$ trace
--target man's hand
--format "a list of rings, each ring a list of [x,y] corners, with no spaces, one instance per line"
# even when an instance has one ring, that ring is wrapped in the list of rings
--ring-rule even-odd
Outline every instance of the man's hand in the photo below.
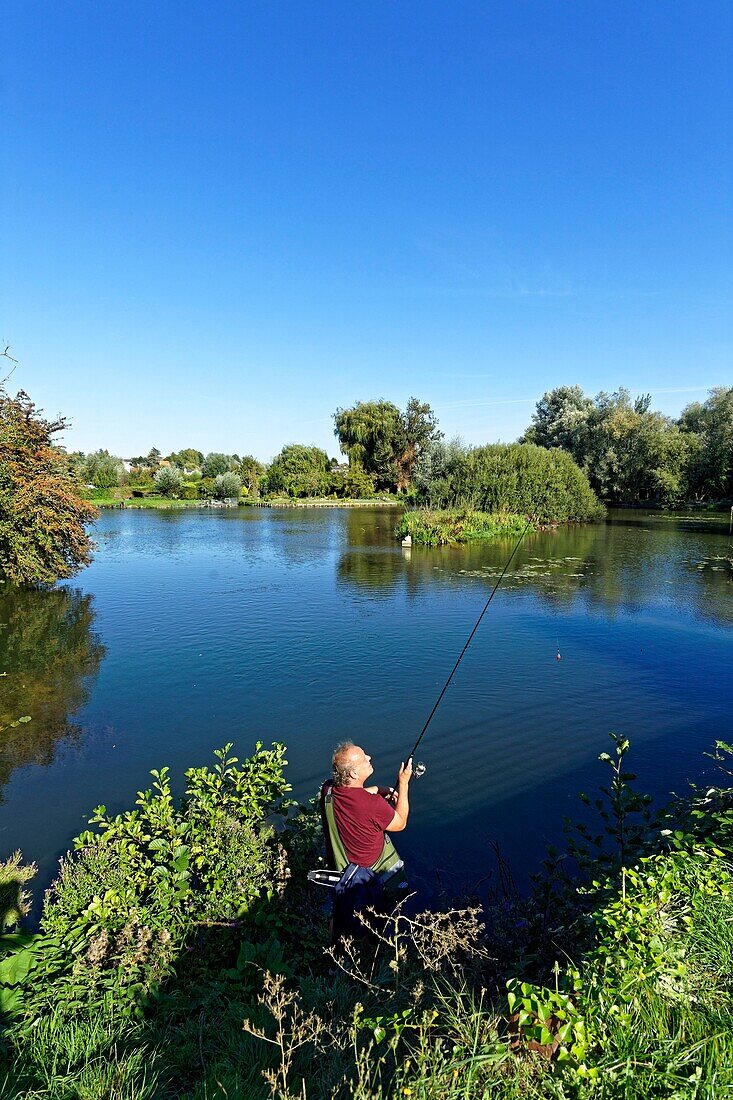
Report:
[[[406,762],[402,763],[399,771],[397,785],[398,789],[395,804],[395,814],[392,822],[387,828],[390,832],[402,831],[406,827],[409,813],[408,789],[413,770],[411,757]]]

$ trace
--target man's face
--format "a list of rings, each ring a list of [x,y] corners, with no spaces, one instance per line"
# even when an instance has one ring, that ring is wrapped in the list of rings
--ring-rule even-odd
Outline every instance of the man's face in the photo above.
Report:
[[[371,763],[371,757],[365,753],[363,749],[355,745],[349,759],[350,764],[357,774],[359,780],[364,781],[372,774],[374,770]]]

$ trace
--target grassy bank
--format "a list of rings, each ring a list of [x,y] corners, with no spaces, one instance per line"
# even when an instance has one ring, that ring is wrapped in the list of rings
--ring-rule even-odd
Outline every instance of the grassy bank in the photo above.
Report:
[[[270,508],[288,508],[325,507],[352,508],[382,506],[395,507],[400,508],[404,507],[404,500],[395,496],[383,495],[378,497],[368,498],[349,498],[327,497],[299,498],[282,497],[251,500],[245,498],[240,502],[246,506]]]
[[[519,535],[526,528],[527,516],[510,513],[487,513],[464,508],[443,509],[417,509],[405,512],[395,529],[395,537],[402,538],[409,534],[414,542],[431,546],[454,544],[509,535]]]
[[[245,496],[238,501],[239,506],[267,508],[280,508],[329,507],[350,508],[384,506],[404,508],[404,501],[395,497],[384,496],[367,499],[356,499],[331,497],[319,498],[249,498]],[[167,509],[200,508],[207,506],[207,501],[203,499],[186,500],[168,497],[157,496],[133,497],[119,493],[115,495],[95,495],[88,498],[96,507],[104,509],[118,508],[133,509]]]
[[[597,803],[600,823],[569,830],[567,852],[549,854],[529,898],[506,891],[443,912],[407,913],[375,929],[372,941],[329,955],[322,896],[307,887],[304,871],[313,864],[317,833],[313,816],[288,805],[282,745],[258,751],[241,764],[224,749],[213,767],[190,770],[184,800],[173,800],[166,770],[154,774],[154,786],[139,796],[135,812],[112,817],[99,807],[45,900],[40,935],[6,934],[0,973],[0,1005],[4,1013],[2,1100],[25,1098],[240,1098],[244,1100],[384,1100],[401,1096],[426,1100],[665,1097],[676,1100],[726,1096],[733,1084],[733,789],[713,787],[672,804],[655,819],[630,784],[626,742],[618,739],[602,759],[611,779]],[[16,860],[2,870],[6,921],[12,921],[26,875]],[[730,749],[720,745],[716,754],[724,765]]]

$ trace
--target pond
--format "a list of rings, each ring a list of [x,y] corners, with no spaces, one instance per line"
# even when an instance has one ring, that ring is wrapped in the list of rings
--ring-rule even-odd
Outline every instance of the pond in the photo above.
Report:
[[[375,757],[375,782],[390,784],[430,710],[514,543],[507,539],[452,548],[404,550],[394,538],[395,509],[353,508],[103,513],[95,527],[95,563],[74,581],[47,592],[10,592],[0,597],[0,721],[28,714],[33,721],[3,732],[0,758],[0,855],[18,848],[41,867],[37,887],[49,883],[58,858],[98,803],[116,812],[132,805],[151,768],[169,765],[179,789],[185,768],[209,761],[212,750],[231,740],[241,757],[258,741],[285,741],[295,796],[308,799],[329,771],[331,749],[340,739],[353,739]],[[731,553],[727,517],[617,511],[603,524],[529,534],[434,718],[419,754],[428,771],[412,788],[412,817],[398,845],[425,891],[458,889],[494,873],[496,844],[521,886],[561,832],[563,815],[578,816],[580,790],[593,791],[606,777],[597,755],[609,748],[609,730],[629,736],[640,785],[658,798],[712,774],[703,754],[717,738],[733,740],[733,581],[723,559]]]

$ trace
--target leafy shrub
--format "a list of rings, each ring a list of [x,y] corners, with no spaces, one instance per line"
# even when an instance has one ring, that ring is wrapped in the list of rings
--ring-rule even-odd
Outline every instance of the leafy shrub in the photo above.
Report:
[[[195,484],[185,484],[184,482],[179,494],[180,499],[187,500],[198,500],[198,486]]]
[[[159,494],[165,497],[173,497],[178,496],[183,484],[183,478],[180,470],[174,466],[163,466],[154,474],[154,484],[156,489]]]
[[[214,492],[214,485],[215,483],[213,478],[204,477],[198,482],[197,491],[199,499],[209,500],[213,498]]]
[[[254,754],[241,764],[229,755],[230,745],[216,753],[217,766],[189,769],[183,798],[176,804],[171,791],[168,769],[153,772],[154,787],[139,794],[136,809],[111,818],[101,805],[89,821],[95,828],[80,835],[74,842],[75,850],[62,861],[59,875],[46,896],[39,939],[30,946],[35,953],[32,970],[39,974],[32,991],[37,1010],[50,1007],[59,997],[59,990],[67,990],[75,1005],[111,992],[121,1005],[131,1005],[164,978],[193,929],[201,922],[231,921],[242,917],[261,896],[276,891],[284,873],[281,852],[272,827],[264,818],[280,807],[288,786],[283,778],[284,746],[264,749],[258,741]]]
[[[437,443],[422,460],[417,480],[424,501],[434,507],[466,507],[487,513],[510,512],[536,516],[539,522],[583,521],[599,518],[604,514],[585,474],[566,451],[546,449],[532,444],[494,444],[464,450],[457,442],[447,446]]]
[[[367,473],[358,463],[351,464],[343,477],[343,490],[341,495],[347,498],[356,499],[366,499],[374,496],[376,491],[376,481],[374,475]]]
[[[228,472],[219,475],[215,478],[213,491],[215,499],[239,499],[242,488],[242,482],[240,477],[236,474],[232,472]]]
[[[0,862],[0,930],[13,927],[27,914],[31,897],[25,887],[38,871],[35,865],[24,865],[20,851],[16,851],[9,859]],[[14,726],[25,719],[19,719],[10,726]]]

